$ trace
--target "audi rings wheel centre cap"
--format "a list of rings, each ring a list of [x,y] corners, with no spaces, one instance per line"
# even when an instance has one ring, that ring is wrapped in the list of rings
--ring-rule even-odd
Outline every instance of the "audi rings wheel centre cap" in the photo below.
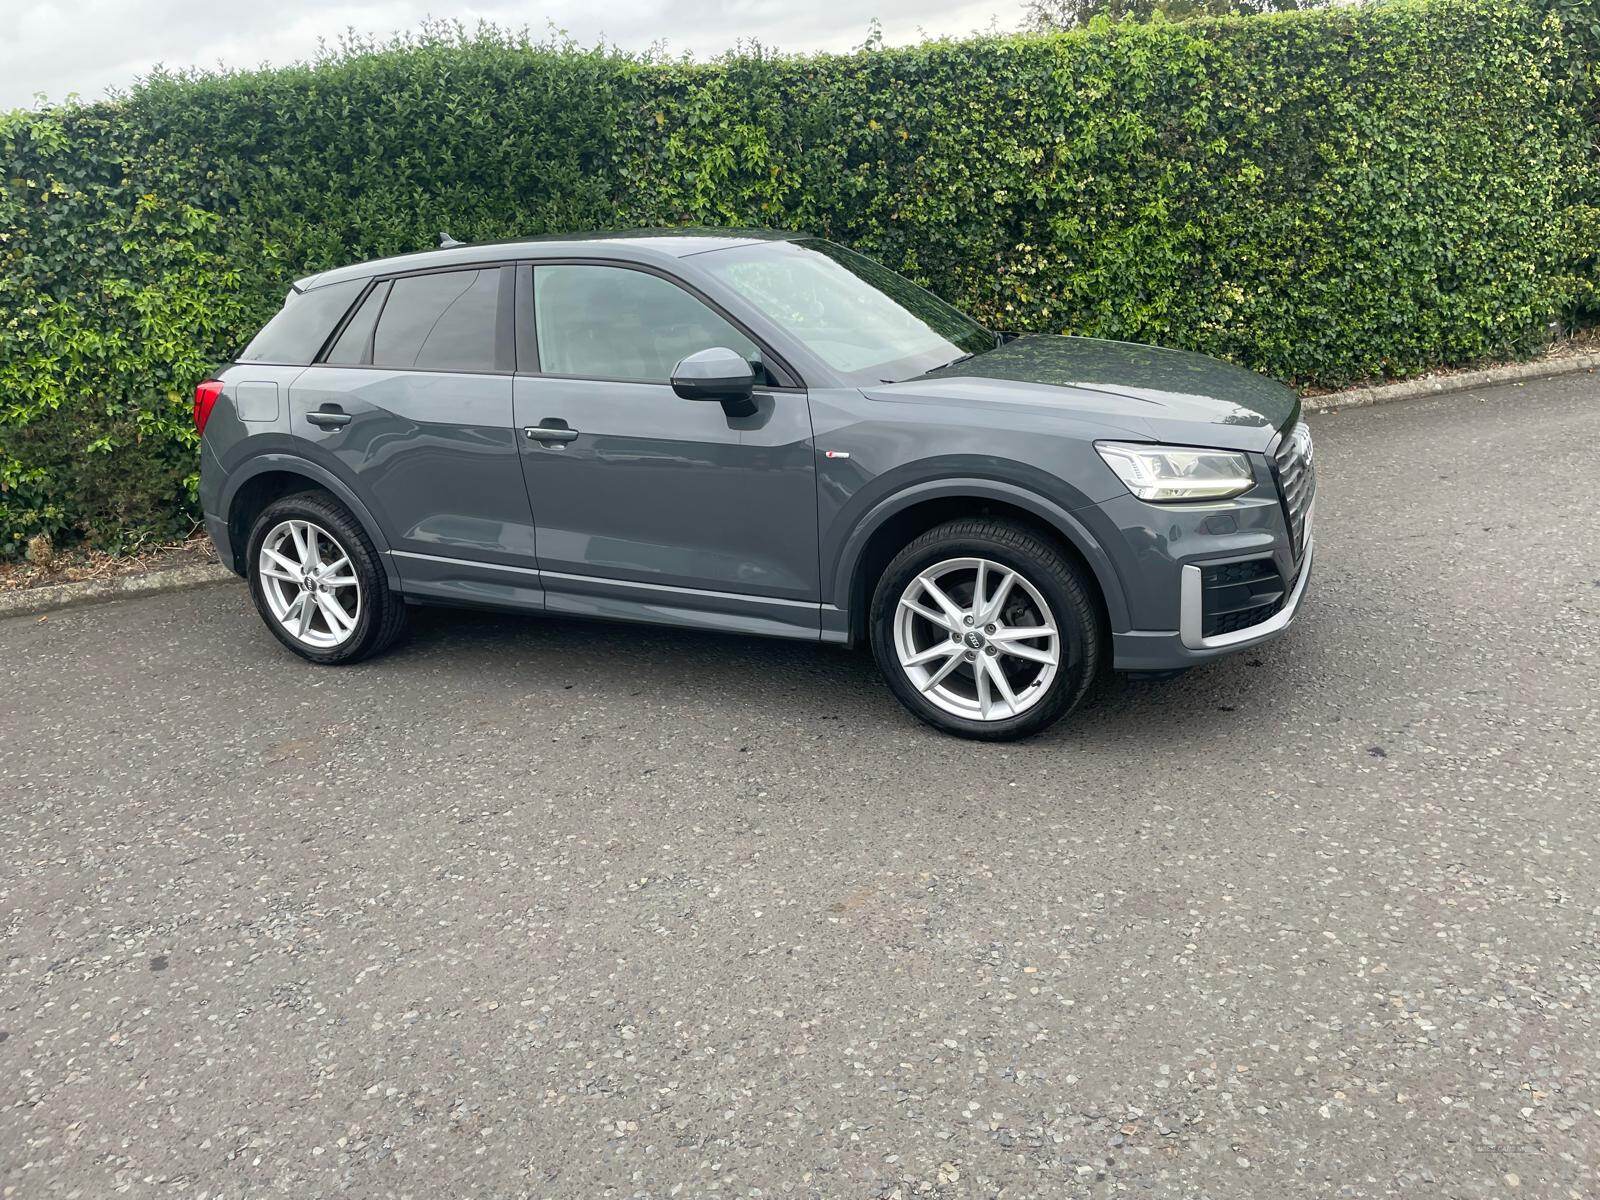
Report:
[[[982,635],[974,631],[966,633],[964,638],[965,644],[972,649],[976,650],[982,648],[984,644],[984,639]]]

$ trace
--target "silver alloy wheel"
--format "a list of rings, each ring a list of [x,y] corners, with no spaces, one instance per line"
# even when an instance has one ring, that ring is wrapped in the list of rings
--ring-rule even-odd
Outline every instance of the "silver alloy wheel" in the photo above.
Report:
[[[897,657],[910,682],[935,705],[950,714],[970,720],[995,721],[1016,717],[1038,703],[1050,688],[1061,659],[1061,639],[1054,616],[1040,591],[1020,573],[993,560],[963,556],[929,566],[908,583],[899,600],[893,626]]]
[[[261,586],[269,608],[279,625],[298,641],[319,649],[332,649],[344,643],[356,629],[361,613],[362,593],[348,554],[336,539],[324,529],[306,520],[292,519],[278,523],[262,541],[258,562]]]

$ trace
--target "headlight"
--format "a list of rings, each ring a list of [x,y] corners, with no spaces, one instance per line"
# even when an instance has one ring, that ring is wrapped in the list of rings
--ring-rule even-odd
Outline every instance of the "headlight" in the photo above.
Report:
[[[1134,495],[1143,500],[1157,503],[1225,499],[1242,494],[1255,485],[1254,477],[1248,457],[1241,453],[1205,449],[1129,443],[1096,442],[1096,450]]]

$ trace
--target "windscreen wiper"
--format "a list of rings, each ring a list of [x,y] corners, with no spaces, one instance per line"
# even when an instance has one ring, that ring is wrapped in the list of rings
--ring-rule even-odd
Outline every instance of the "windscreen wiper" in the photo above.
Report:
[[[931,375],[958,365],[976,357],[976,352],[968,352],[960,355],[946,363],[927,370],[923,375]],[[891,379],[883,379],[879,382],[886,384],[901,382],[901,380]]]

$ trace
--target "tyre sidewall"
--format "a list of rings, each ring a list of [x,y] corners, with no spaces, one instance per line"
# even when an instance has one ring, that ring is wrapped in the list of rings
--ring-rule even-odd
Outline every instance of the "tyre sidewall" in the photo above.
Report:
[[[1083,596],[1074,597],[1061,577],[1073,578],[1073,568],[1058,554],[1049,550],[1050,560],[1021,547],[973,536],[954,535],[924,542],[917,540],[889,565],[875,590],[870,619],[871,642],[877,663],[890,689],[918,718],[943,731],[974,739],[1004,741],[1025,737],[1043,730],[1076,706],[1091,681],[1097,659],[1089,648],[1098,631],[1080,618]],[[1018,716],[999,721],[982,722],[956,716],[936,706],[919,691],[901,667],[895,647],[894,624],[899,601],[907,586],[922,571],[946,559],[980,556],[1022,574],[1043,596],[1055,620],[1064,657],[1044,698]]]

